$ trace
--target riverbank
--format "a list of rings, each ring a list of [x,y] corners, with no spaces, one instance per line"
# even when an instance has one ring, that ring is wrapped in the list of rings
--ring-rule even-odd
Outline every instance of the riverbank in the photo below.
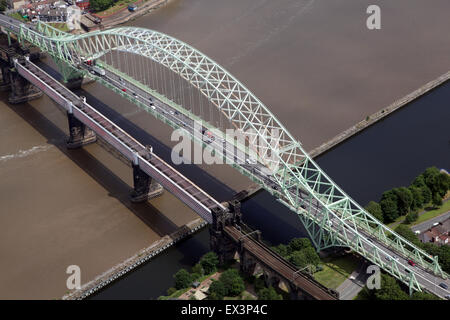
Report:
[[[345,141],[385,118],[403,107],[420,98],[434,89],[447,82],[450,78],[450,70],[448,72],[429,82],[400,99],[385,107],[345,130],[328,141],[310,151],[308,154],[314,159],[333,149]],[[263,188],[257,185],[256,185],[252,185],[242,191],[247,192],[247,196],[243,199],[247,199],[251,197]]]
[[[448,72],[433,80],[427,83],[421,87],[386,107],[376,112],[349,128],[345,130],[331,139],[310,151],[309,155],[314,158],[319,156],[335,147],[341,143],[388,116],[394,112],[407,105],[413,101],[421,97],[432,90],[441,85],[450,79],[450,70]]]
[[[99,30],[110,28],[115,26],[120,25],[138,18],[148,13],[153,10],[155,10],[168,3],[170,0],[139,0],[134,3],[138,5],[134,12],[129,12],[127,4],[121,4],[122,7],[115,11],[108,13],[108,10],[112,10],[114,7],[108,9],[103,12],[93,15],[102,19],[102,22],[99,24],[89,23],[88,19],[83,19],[83,23],[85,28],[89,31]]]
[[[129,258],[113,267],[85,284],[79,289],[67,294],[62,297],[62,300],[73,300],[84,299],[133,270],[154,257],[163,252],[167,249],[186,237],[204,228],[207,224],[203,219],[199,218],[188,223],[169,235],[164,236],[159,240],[154,242],[149,246],[141,250]]]

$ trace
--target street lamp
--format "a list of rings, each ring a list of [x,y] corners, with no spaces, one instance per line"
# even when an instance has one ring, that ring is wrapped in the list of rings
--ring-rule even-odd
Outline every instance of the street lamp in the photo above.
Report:
[[[305,269],[310,267],[310,264],[308,264],[308,265],[294,272],[293,271],[292,279],[293,283],[295,279],[295,275],[298,273],[299,273]],[[308,271],[310,273],[311,273],[309,269]]]

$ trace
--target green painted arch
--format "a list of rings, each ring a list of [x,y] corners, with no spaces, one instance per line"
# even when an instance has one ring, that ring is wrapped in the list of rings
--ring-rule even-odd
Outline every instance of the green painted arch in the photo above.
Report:
[[[408,257],[413,258],[424,267],[438,274],[444,275],[436,259],[385,226],[377,220],[343,191],[313,160],[305,151],[302,146],[260,100],[240,82],[216,62],[189,45],[168,35],[153,30],[131,27],[123,27],[77,35],[68,35],[40,22],[35,31],[22,24],[19,37],[36,45],[54,57],[72,65],[79,63],[82,56],[100,56],[113,50],[122,50],[140,55],[165,66],[193,85],[219,109],[235,127],[245,131],[251,128],[250,143],[257,146],[259,161],[271,169],[276,168],[272,174],[279,187],[278,196],[283,203],[304,219],[314,220],[296,196],[302,190],[308,193],[323,208],[326,219],[337,219],[342,227],[340,235],[322,221],[313,221],[323,229],[329,231],[334,245],[339,244],[351,247],[358,251],[358,242],[368,244],[365,233],[377,238],[381,242]],[[378,252],[375,248],[373,254],[362,252],[368,258],[395,276],[397,265],[390,267],[382,262]],[[358,239],[345,239],[345,227],[351,228],[357,234]],[[277,129],[276,146],[272,146],[270,133]],[[272,187],[262,184],[265,188],[273,192]]]

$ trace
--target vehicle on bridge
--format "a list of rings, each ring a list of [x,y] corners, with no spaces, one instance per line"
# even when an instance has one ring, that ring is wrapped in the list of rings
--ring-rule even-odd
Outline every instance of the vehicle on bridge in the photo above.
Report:
[[[318,165],[303,148],[302,144],[291,135],[279,121],[259,99],[221,66],[197,50],[174,38],[158,32],[141,28],[125,27],[105,30],[79,35],[68,35],[39,21],[35,28],[19,22],[13,24],[0,17],[0,25],[17,35],[20,41],[27,41],[38,46],[59,61],[67,65],[65,70],[72,70],[77,63],[83,61],[81,72],[88,73],[97,59],[110,70],[113,77],[97,77],[98,81],[116,92],[140,92],[139,96],[127,95],[128,99],[140,107],[148,104],[146,96],[156,91],[161,112],[157,116],[175,128],[179,127],[179,119],[169,114],[168,110],[183,110],[183,116],[190,120],[214,119],[217,112],[229,127],[240,130],[252,129],[250,145],[258,150],[258,165],[250,166],[242,156],[239,160],[234,154],[227,155],[236,169],[249,176],[298,216],[319,251],[330,247],[341,246],[350,248],[404,283],[412,290],[419,291],[434,289],[439,290],[439,296],[444,297],[446,293],[437,284],[437,278],[447,279],[448,275],[442,270],[437,259],[383,224],[343,191]],[[193,102],[203,114],[195,114],[182,95],[174,94],[175,79],[186,81],[195,98]],[[148,79],[150,68],[142,68],[142,60],[168,69],[171,73],[159,73],[155,79]],[[204,127],[200,132],[206,143],[213,143],[215,136]],[[336,221],[325,232],[316,232],[323,224],[324,220]],[[121,63],[121,59],[106,59],[110,53],[121,55],[128,63]],[[267,131],[277,131],[276,146],[269,143],[275,136],[267,135]],[[211,122],[209,128],[215,133],[223,133],[226,128],[217,128]],[[413,258],[419,268],[410,268],[407,260]],[[394,253],[401,258],[387,263],[387,257],[394,257]],[[237,146],[238,151],[248,155],[243,146]],[[123,82],[113,81],[124,74]],[[70,71],[63,76],[69,79]],[[194,130],[188,131],[194,137]],[[29,78],[34,79],[31,71]]]
[[[99,74],[97,75],[105,76],[106,74],[105,70],[104,69],[97,66],[93,66],[92,71],[90,71],[94,74]]]

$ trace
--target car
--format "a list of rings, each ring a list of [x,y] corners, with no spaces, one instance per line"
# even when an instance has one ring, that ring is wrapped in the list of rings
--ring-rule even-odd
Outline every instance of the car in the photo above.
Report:
[[[388,261],[392,261],[393,259],[391,257],[387,256],[384,258]]]
[[[450,295],[446,295],[445,298],[448,300],[450,300]]]
[[[131,94],[136,97],[138,95],[134,92]]]
[[[415,265],[416,267],[416,263],[412,260],[408,260],[408,264],[414,267]]]
[[[156,110],[156,107],[153,105],[151,105],[151,108],[154,110]]]
[[[408,273],[412,272],[406,268],[405,267],[405,271]]]
[[[445,283],[440,283],[439,286],[442,287],[442,288],[447,290],[448,289],[448,285]]]
[[[181,114],[177,111],[175,111],[175,115],[178,115]]]
[[[394,261],[398,261],[399,258],[396,256],[392,256],[392,258]]]

